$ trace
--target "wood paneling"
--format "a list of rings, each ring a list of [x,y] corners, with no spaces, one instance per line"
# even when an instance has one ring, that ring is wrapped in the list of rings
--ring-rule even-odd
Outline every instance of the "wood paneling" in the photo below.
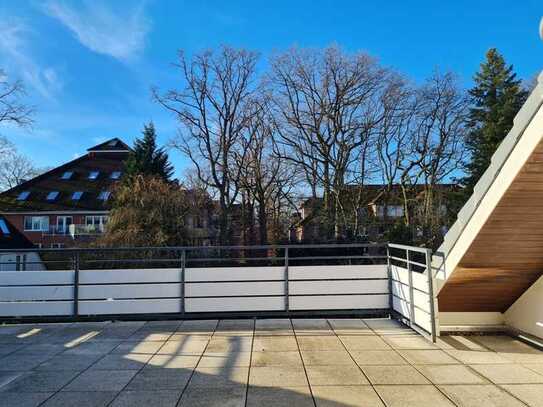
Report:
[[[504,312],[528,288],[541,276],[543,269],[543,143],[540,143],[502,198],[465,254],[439,294],[439,310],[445,312]]]

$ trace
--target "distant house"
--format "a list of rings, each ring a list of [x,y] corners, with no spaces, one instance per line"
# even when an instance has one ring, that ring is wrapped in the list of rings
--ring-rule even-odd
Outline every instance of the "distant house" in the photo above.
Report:
[[[0,215],[0,272],[5,271],[37,271],[46,269],[45,268],[37,252],[17,251],[19,249],[31,249],[35,246],[21,233],[3,217]]]
[[[0,194],[0,214],[36,247],[51,248],[80,245],[81,241],[89,241],[102,234],[107,223],[112,188],[123,177],[124,163],[131,149],[118,138],[114,138],[88,149],[86,154]]]
[[[395,184],[388,188],[384,185],[378,184],[361,185],[347,185],[343,194],[344,210],[352,224],[352,228],[357,230],[357,237],[370,240],[379,240],[393,224],[400,222],[405,218],[405,205],[400,185]],[[321,241],[325,233],[322,229],[324,204],[323,197],[305,199],[299,207],[298,216],[294,221],[290,239],[300,242],[314,242]],[[458,190],[458,186],[454,184],[440,184],[435,188],[438,210],[444,215],[448,209],[447,194]],[[422,201],[425,191],[422,185],[409,188],[408,206],[411,213],[417,210],[417,201]],[[446,233],[447,225],[443,224],[443,233]]]

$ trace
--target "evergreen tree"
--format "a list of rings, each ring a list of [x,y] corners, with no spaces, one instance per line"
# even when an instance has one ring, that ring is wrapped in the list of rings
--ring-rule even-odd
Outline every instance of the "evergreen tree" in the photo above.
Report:
[[[489,165],[492,156],[513,125],[513,119],[527,98],[527,92],[521,87],[521,82],[513,71],[513,65],[507,66],[503,56],[493,47],[486,53],[486,61],[481,64],[480,70],[474,77],[475,85],[469,92],[472,99],[473,106],[470,111],[469,120],[469,131],[466,141],[466,146],[470,156],[465,166],[467,176],[461,181],[466,187],[466,195],[471,195],[473,188]]]
[[[158,148],[156,142],[156,134],[154,126],[152,122],[144,126],[143,138],[136,140],[132,151],[127,159],[125,167],[128,178],[138,175],[153,176],[160,178],[166,181],[170,181],[174,170],[172,165],[169,161],[168,155],[163,148]]]

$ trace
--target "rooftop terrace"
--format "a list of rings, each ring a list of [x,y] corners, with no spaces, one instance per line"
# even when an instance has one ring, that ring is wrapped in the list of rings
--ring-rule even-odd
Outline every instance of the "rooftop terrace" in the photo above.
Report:
[[[442,336],[435,345],[402,324],[390,319],[240,319],[226,320],[72,323],[11,325],[0,326],[0,406],[218,406],[330,406],[335,407],[358,406],[540,406],[543,399],[543,352],[508,336]]]

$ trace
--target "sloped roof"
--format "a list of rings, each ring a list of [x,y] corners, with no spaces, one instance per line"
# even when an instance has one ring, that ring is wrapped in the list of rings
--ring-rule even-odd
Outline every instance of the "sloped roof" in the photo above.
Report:
[[[12,225],[8,221],[8,220],[0,215],[0,249],[23,249],[34,248],[33,244],[21,233]]]
[[[0,194],[0,212],[9,213],[15,212],[56,211],[109,211],[110,200],[97,199],[102,191],[110,191],[118,180],[112,177],[112,173],[122,173],[124,169],[124,163],[129,153],[123,142],[117,139],[113,139],[109,141],[116,141],[110,146],[118,150],[99,150],[106,147],[108,142],[103,143],[88,150],[87,154],[44,173],[13,188]],[[83,191],[82,199],[76,200],[72,199],[73,192]],[[47,200],[48,193],[58,191],[58,196],[53,200]],[[18,200],[19,195],[25,191],[29,192],[28,198],[24,200]],[[92,179],[88,176],[93,172],[98,172],[97,178]],[[63,178],[64,173],[71,173],[70,178]]]
[[[130,147],[118,138],[113,138],[102,143],[87,149],[88,152],[128,152],[131,150]]]

